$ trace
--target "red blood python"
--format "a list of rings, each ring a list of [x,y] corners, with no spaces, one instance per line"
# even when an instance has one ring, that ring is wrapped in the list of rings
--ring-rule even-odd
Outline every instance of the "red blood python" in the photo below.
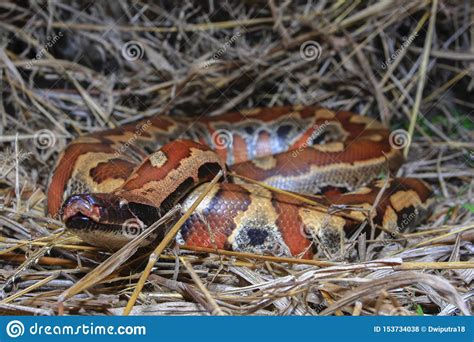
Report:
[[[222,169],[225,176],[214,187],[183,226],[176,238],[178,244],[256,253],[311,258],[315,256],[336,257],[349,235],[356,231],[369,212],[375,227],[394,233],[405,231],[422,219],[429,207],[431,190],[423,181],[405,178],[378,178],[382,175],[394,174],[403,162],[401,152],[390,143],[390,131],[375,120],[346,111],[334,112],[325,108],[293,106],[289,107],[259,108],[195,120],[158,116],[132,124],[79,137],[65,148],[51,178],[48,194],[48,211],[51,216],[60,215],[68,229],[90,244],[115,249],[119,248],[177,204],[181,203],[183,211],[187,210],[213,177]],[[271,187],[243,181],[234,174],[265,183]],[[158,233],[145,243],[161,238],[163,233]],[[276,191],[272,187],[283,189],[299,195]],[[349,211],[328,210],[348,206]]]

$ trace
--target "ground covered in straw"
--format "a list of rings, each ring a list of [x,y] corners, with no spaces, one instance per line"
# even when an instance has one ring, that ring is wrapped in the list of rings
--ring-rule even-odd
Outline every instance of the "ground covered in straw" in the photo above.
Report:
[[[0,314],[122,314],[128,302],[132,314],[337,315],[447,315],[470,314],[473,304],[474,233],[473,170],[474,158],[473,129],[474,7],[469,1],[272,1],[70,1],[41,2],[3,1],[0,6]],[[134,291],[149,255],[131,255],[129,250],[108,260],[112,253],[85,245],[64,230],[62,223],[45,216],[47,181],[59,152],[76,136],[164,112],[173,115],[215,114],[230,110],[285,104],[319,104],[335,109],[343,108],[377,118],[394,129],[403,129],[408,158],[399,175],[422,178],[434,187],[435,206],[432,216],[412,233],[402,234],[395,239],[382,235],[372,240],[364,236],[355,236],[339,260],[302,261],[235,255],[221,255],[165,248],[140,291]]]

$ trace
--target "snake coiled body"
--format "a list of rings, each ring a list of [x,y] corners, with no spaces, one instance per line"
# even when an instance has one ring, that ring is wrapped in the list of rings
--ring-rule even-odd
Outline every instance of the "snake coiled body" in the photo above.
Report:
[[[424,217],[430,202],[430,188],[420,180],[405,178],[392,178],[403,162],[402,154],[390,141],[390,131],[375,120],[346,111],[334,112],[325,108],[293,106],[255,109],[196,119],[158,116],[112,129],[79,137],[64,149],[52,176],[48,192],[48,212],[52,215],[60,215],[68,228],[88,243],[115,249],[121,247],[132,238],[123,232],[132,223],[141,230],[146,229],[179,202],[185,212],[220,171],[224,174],[220,183],[216,184],[182,227],[176,238],[178,244],[256,253],[310,258],[316,255],[332,257],[340,251],[346,240],[367,217],[381,230],[396,233],[404,232]],[[349,208],[343,212],[328,210],[335,208]],[[162,231],[146,243],[162,236]],[[241,179],[251,179],[258,182],[248,182]]]

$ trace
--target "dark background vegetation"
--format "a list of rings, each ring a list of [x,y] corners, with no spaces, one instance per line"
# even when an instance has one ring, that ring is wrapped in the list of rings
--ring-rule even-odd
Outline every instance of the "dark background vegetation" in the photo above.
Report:
[[[20,314],[121,314],[140,275],[137,267],[123,265],[106,279],[59,305],[58,296],[111,255],[83,244],[63,231],[62,223],[44,216],[46,183],[59,152],[76,136],[161,113],[172,115],[211,115],[237,109],[288,104],[318,104],[334,109],[347,109],[375,118],[394,129],[405,129],[410,137],[407,162],[399,175],[422,178],[434,187],[436,203],[432,217],[414,232],[398,239],[356,240],[351,247],[351,257],[326,268],[316,262],[311,265],[168,250],[153,270],[133,312],[151,314],[346,314],[458,314],[472,309],[473,251],[473,184],[474,146],[473,140],[474,7],[471,1],[269,1],[4,1],[0,3],[0,249],[2,298],[0,312]],[[131,41],[139,47],[139,54],[125,59],[123,49]],[[303,48],[308,42],[317,47],[316,58],[306,56]],[[173,256],[177,253],[188,262],[187,268]],[[203,290],[190,275],[194,272],[204,286]]]

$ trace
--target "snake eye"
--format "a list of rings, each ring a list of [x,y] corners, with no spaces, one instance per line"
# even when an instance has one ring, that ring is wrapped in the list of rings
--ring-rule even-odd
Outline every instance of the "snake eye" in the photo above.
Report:
[[[128,205],[128,201],[124,199],[121,199],[119,202],[119,207],[122,208],[127,205]]]

